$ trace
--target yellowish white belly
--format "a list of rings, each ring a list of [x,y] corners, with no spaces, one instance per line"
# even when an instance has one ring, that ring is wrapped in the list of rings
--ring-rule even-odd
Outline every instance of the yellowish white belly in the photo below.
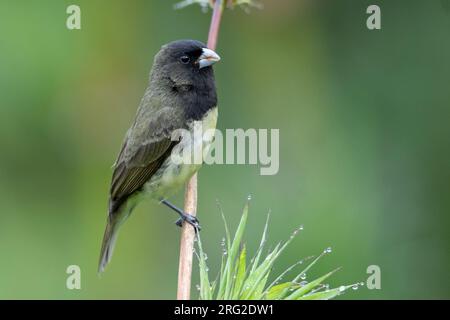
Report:
[[[172,154],[165,161],[160,168],[144,186],[145,193],[154,198],[159,200],[169,196],[186,183],[189,178],[201,167],[201,163],[195,162],[192,155],[202,155],[207,153],[214,138],[214,130],[216,126],[218,112],[218,108],[214,106],[203,118],[203,120],[193,122],[189,127],[190,135],[195,139],[182,139],[172,150]],[[201,128],[200,135],[194,133],[194,128]],[[177,157],[177,161],[173,160]]]

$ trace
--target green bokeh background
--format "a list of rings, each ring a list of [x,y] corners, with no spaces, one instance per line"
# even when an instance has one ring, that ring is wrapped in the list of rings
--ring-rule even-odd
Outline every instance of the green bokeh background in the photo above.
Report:
[[[331,279],[332,286],[365,280],[367,265],[380,265],[382,290],[361,289],[342,296],[349,299],[412,298],[450,298],[449,264],[450,154],[450,6],[448,1],[370,1],[264,0],[265,10],[253,10],[250,16],[239,9],[225,12],[218,48],[223,61],[215,67],[221,109],[218,128],[280,128],[280,172],[274,176],[260,176],[258,165],[207,165],[199,173],[199,217],[211,272],[216,273],[221,254],[220,241],[224,232],[215,199],[219,199],[231,225],[235,226],[248,193],[253,195],[247,240],[250,250],[256,248],[268,209],[272,211],[269,243],[287,239],[291,231],[302,223],[306,228],[277,263],[275,273],[304,256],[317,254],[330,245],[334,252],[323,259],[307,277],[318,276],[340,265],[344,268]],[[206,39],[210,16],[196,7],[173,11],[173,1],[24,1],[0,0],[0,298],[100,299],[115,298],[162,299],[175,297],[178,262],[179,230],[173,224],[176,216],[167,209],[149,201],[141,204],[122,230],[111,266],[101,278],[97,278],[96,267],[105,220],[111,167],[144,90],[153,57],[163,43],[182,38]],[[369,31],[366,27],[366,7],[374,2],[382,8],[382,31]],[[65,28],[67,5],[79,4],[82,11],[82,30],[70,31]],[[66,290],[66,268],[75,263],[82,269],[82,290]],[[182,206],[182,192],[172,200]]]

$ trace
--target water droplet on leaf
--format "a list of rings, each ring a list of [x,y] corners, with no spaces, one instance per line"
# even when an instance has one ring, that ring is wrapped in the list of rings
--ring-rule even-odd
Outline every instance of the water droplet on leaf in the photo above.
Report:
[[[331,247],[327,247],[324,251],[324,253],[327,253],[325,254],[330,253],[332,252],[332,248]]]

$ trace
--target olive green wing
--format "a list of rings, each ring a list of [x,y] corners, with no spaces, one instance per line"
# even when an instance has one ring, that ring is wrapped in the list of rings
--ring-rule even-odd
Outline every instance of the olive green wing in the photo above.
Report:
[[[169,156],[173,147],[179,142],[177,141],[172,141],[171,137],[174,130],[178,129],[182,126],[177,119],[179,119],[172,108],[164,108],[157,111],[151,116],[137,119],[127,135],[115,165],[111,183],[110,196],[110,214],[114,213],[132,194],[143,187],[151,178]]]

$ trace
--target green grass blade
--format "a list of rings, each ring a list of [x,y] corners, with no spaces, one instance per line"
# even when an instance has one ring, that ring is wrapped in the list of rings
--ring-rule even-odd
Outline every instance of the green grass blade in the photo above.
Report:
[[[292,280],[292,282],[297,283],[299,282],[303,274],[304,276],[308,270],[309,271],[325,254],[325,252],[323,252],[317,257],[304,269]],[[283,298],[287,296],[289,294],[289,290],[287,288],[280,296]]]
[[[297,300],[327,300],[332,299],[341,294],[342,292],[340,288],[334,288],[336,289],[331,289],[323,291],[317,292],[307,295],[298,298]]]
[[[298,261],[294,264],[289,267],[284,271],[268,286],[266,290],[267,292],[278,283],[281,281],[284,276],[292,270],[298,265],[302,264],[306,261],[313,258],[313,256],[310,256]]]
[[[240,221],[230,248],[227,255],[226,264],[224,270],[224,278],[220,285],[219,290],[219,296],[225,299],[231,299],[231,292],[233,285],[233,275],[234,265],[239,249],[240,245],[245,229],[247,223],[249,203],[247,202],[244,208],[242,216]]]
[[[262,251],[267,240],[267,232],[269,223],[270,215],[270,211],[268,212],[266,220],[265,225],[261,239],[260,244],[258,248],[257,252],[251,263],[252,265],[250,273],[253,273],[258,265]]]
[[[312,290],[319,285],[338,270],[337,268],[336,270],[332,271],[317,279],[301,287],[296,290],[285,299],[287,300],[296,300],[310,292]]]
[[[296,286],[296,285],[291,282],[285,282],[280,284],[274,285],[269,289],[268,290],[265,296],[266,299],[271,300],[279,300],[280,295],[285,289],[289,289]]]
[[[230,242],[231,242],[231,238],[227,221],[221,205],[219,201],[217,201],[217,206],[219,210],[224,224],[226,239],[226,249],[229,250],[231,245]]]
[[[199,232],[197,232],[197,242],[199,250],[199,258],[200,280],[200,299],[203,300],[211,300],[212,298],[212,292],[211,285],[209,280],[208,269],[206,262],[205,254],[203,250]]]
[[[245,279],[246,273],[246,246],[244,245],[242,249],[239,257],[234,288],[233,290],[232,299],[238,299],[240,293]]]
[[[260,266],[256,268],[254,272],[250,273],[253,278],[249,278],[248,284],[244,285],[244,289],[249,288],[242,296],[243,299],[248,299],[253,298],[253,294],[260,288],[259,284],[266,278],[266,273],[268,273],[273,265],[275,261],[295,237],[298,233],[298,232],[304,228],[301,226],[292,233],[290,237],[281,247],[279,243],[269,256],[266,257],[265,261],[262,262]]]
[[[264,276],[259,283],[255,286],[255,289],[249,298],[249,300],[261,300],[264,294],[264,288],[267,282],[268,278],[270,274],[271,268],[266,272],[265,278]]]
[[[244,286],[240,300],[241,299],[246,300],[250,298],[257,288],[258,284],[266,277],[266,275],[270,270],[278,255],[280,248],[280,244],[277,244],[275,248],[254,271],[250,273],[244,284]]]

